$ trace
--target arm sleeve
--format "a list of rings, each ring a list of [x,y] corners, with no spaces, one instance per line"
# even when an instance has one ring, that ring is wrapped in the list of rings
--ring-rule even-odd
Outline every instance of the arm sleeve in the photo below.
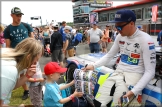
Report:
[[[162,30],[159,34],[159,45],[161,45],[162,43]]]
[[[135,95],[136,95],[143,90],[146,86],[151,80],[152,79],[154,78],[155,73],[156,59],[156,55],[155,46],[153,40],[152,41],[151,37],[149,38],[144,38],[142,42],[143,58],[145,71],[142,77],[134,87],[132,90],[132,91],[134,94]],[[149,44],[150,43],[152,44]]]
[[[90,30],[87,31],[88,36],[90,36]]]
[[[27,24],[27,26],[29,30],[29,32],[33,32],[33,28],[29,26],[31,25]]]
[[[64,43],[67,39],[66,34],[64,32],[62,36],[63,38]]]
[[[104,35],[101,29],[100,31],[100,37],[102,37]]]
[[[108,53],[99,60],[93,64],[94,68],[95,68],[108,64],[119,51],[120,50],[119,47],[119,40],[121,36],[118,36],[116,40]]]
[[[65,38],[65,42],[66,40],[70,40],[68,39],[70,38],[68,34],[64,34]]]
[[[62,36],[63,34],[63,28],[60,28],[59,32],[60,32]]]
[[[54,102],[60,102],[58,101],[62,99],[61,95],[62,94],[58,92],[56,88],[52,88],[50,91],[51,96]]]
[[[50,47],[50,51],[53,52],[53,48],[55,41],[55,39],[52,33],[51,38],[51,42]]]
[[[4,38],[6,39],[10,39],[10,32],[6,30],[10,28],[7,28],[11,26],[8,26],[4,31]]]
[[[0,77],[1,79],[0,84],[1,84],[0,99],[4,101],[7,101],[7,104],[11,96],[12,91],[14,88],[17,81],[18,76],[18,72],[16,67],[12,65],[9,66],[4,66],[1,68],[2,72],[1,73],[1,77]]]

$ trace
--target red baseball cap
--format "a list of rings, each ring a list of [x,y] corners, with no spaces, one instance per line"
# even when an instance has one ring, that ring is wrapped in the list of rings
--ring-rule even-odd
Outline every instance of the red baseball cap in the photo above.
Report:
[[[62,74],[66,72],[67,70],[67,68],[62,68],[62,67],[57,64],[59,63],[54,62],[50,62],[46,64],[44,68],[44,71],[45,75],[49,75],[54,73],[58,73]]]

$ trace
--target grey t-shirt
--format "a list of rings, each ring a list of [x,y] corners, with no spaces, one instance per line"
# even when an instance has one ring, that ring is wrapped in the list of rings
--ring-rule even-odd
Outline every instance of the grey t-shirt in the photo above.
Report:
[[[72,49],[74,46],[72,44],[73,35],[69,33],[70,34],[66,34],[65,38],[67,38],[65,39],[69,41],[69,43],[67,49],[68,50]]]
[[[90,36],[90,43],[97,43],[100,39],[103,34],[103,32],[99,29],[97,28],[95,31],[92,27],[88,32],[88,36]]]

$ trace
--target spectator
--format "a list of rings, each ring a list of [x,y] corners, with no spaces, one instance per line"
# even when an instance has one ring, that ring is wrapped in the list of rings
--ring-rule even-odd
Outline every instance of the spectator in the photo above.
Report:
[[[66,36],[65,38],[66,35],[64,31],[64,27],[66,26],[66,22],[64,21],[63,20],[62,25],[59,31],[61,34],[63,38],[63,47],[65,47],[65,46]],[[67,54],[66,49],[64,53],[65,59],[67,59]]]
[[[162,46],[162,30],[161,30],[158,35],[157,39],[159,46]]]
[[[6,47],[8,48],[12,47],[10,48],[15,48],[18,43],[19,43],[26,38],[30,37],[34,38],[33,30],[30,26],[30,25],[26,23],[22,23],[21,21],[22,15],[24,15],[21,11],[21,9],[17,7],[13,7],[15,8],[12,8],[11,12],[11,16],[13,20],[12,24],[9,25],[4,31],[4,36],[6,43]],[[26,84],[25,84],[22,86],[24,90],[24,93],[22,97],[22,100],[24,100],[28,98],[28,94],[29,92],[28,88]],[[22,72],[21,76],[24,76],[23,71]]]
[[[8,48],[12,47],[10,48],[15,48],[17,44],[23,40],[24,39],[30,36],[30,37],[34,38],[33,30],[30,26],[29,24],[25,23],[26,24],[21,23],[22,14],[23,15],[25,15],[21,12],[20,8],[16,7],[15,7],[13,8],[12,8],[11,12],[11,16],[13,20],[12,24],[9,25],[4,31],[4,37],[6,41],[6,47]],[[23,32],[20,31],[23,30]],[[21,36],[16,36],[19,35]]]
[[[64,53],[66,49],[68,53],[69,58],[70,57],[74,56],[74,46],[72,46],[72,42],[73,36],[71,33],[72,28],[69,26],[65,26],[64,30],[66,35],[65,47],[64,45],[63,50]]]
[[[102,31],[101,30],[97,28],[97,23],[93,23],[93,28],[90,29],[88,33],[88,43],[90,48],[90,52],[93,53],[99,53],[100,51],[100,45],[101,41],[100,38],[104,35]]]
[[[64,31],[64,27],[66,26],[66,22],[64,21],[63,20],[62,25],[59,32],[60,32],[63,37],[63,43],[65,43],[65,35],[66,35]]]
[[[72,34],[74,38],[72,41],[72,43],[74,39],[74,43],[75,42],[75,38],[78,32],[78,30],[76,29],[72,29],[71,34]],[[76,46],[74,44],[74,57],[76,54]]]
[[[39,33],[41,32],[39,30],[36,26],[34,29],[34,36],[36,40],[40,41],[40,37]]]
[[[113,35],[114,33],[113,37],[113,41],[115,41],[116,38],[119,33],[119,31],[115,28],[114,27],[114,31]]]
[[[140,26],[138,26],[138,29],[142,31],[143,31],[142,27]]]
[[[101,38],[102,42],[102,52],[105,53],[107,52],[108,43],[110,42],[109,31],[109,25],[106,25],[106,29],[104,29],[103,33],[104,31],[104,36]]]
[[[1,86],[0,90],[0,107],[1,107],[10,103],[9,102],[11,96],[12,90],[17,88],[21,86],[27,82],[29,78],[31,78],[36,72],[36,64],[42,55],[44,51],[42,45],[36,40],[32,38],[26,38],[18,44],[17,45],[14,49],[10,48],[1,48],[1,69],[0,82]],[[19,77],[21,71],[25,69],[27,69],[25,75]]]
[[[84,38],[86,43],[87,43],[88,34],[89,28],[90,27],[86,27],[85,31],[84,29],[83,38]],[[84,40],[83,39],[83,41],[84,41]]]
[[[39,37],[42,44],[43,45],[44,45],[42,31],[43,33],[43,28],[41,26],[39,29]]]
[[[35,107],[41,107],[42,105],[42,85],[45,80],[44,80],[42,72],[40,66],[39,62],[37,62],[36,65],[36,72],[32,77],[28,79],[29,92],[29,96],[31,101],[34,106]]]
[[[80,27],[78,32],[83,34],[83,27]]]
[[[51,40],[50,49],[52,54],[51,58],[53,62],[59,62],[62,68],[64,66],[63,61],[63,51],[62,53],[63,46],[63,42],[62,38],[63,38],[61,34],[58,30],[58,25],[54,25],[54,32],[51,36]]]
[[[44,45],[44,49],[46,46],[46,45],[50,43],[50,33],[48,25],[47,27],[46,25],[42,33]]]
[[[3,25],[0,25],[0,48],[5,47],[5,43],[4,32],[3,34],[4,29]]]

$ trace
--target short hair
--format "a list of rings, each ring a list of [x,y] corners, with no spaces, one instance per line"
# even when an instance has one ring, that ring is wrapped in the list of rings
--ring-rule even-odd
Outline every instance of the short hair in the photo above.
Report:
[[[67,21],[63,21],[62,24],[65,24],[66,22]]]

